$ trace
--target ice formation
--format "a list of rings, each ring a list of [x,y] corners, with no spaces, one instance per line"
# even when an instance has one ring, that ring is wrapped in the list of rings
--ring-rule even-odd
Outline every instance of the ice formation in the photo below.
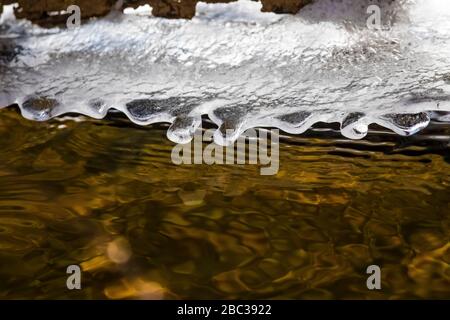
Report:
[[[0,24],[0,107],[18,103],[24,117],[41,121],[67,113],[78,113],[102,119],[111,108],[122,111],[135,123],[145,125],[157,122],[169,122],[168,138],[177,143],[188,142],[201,122],[202,115],[206,115],[219,126],[214,138],[218,144],[227,144],[235,140],[246,129],[259,126],[276,127],[289,133],[300,134],[317,122],[340,122],[343,136],[362,139],[367,133],[369,123],[377,123],[402,135],[412,134],[425,127],[433,115],[447,120],[450,109],[450,2],[446,0],[379,1],[382,25],[376,29],[367,27],[369,0],[318,0],[294,16],[260,12],[260,3],[242,0],[231,4],[198,4],[196,17],[191,20],[168,20],[145,15],[114,13],[105,18],[92,20],[74,29],[43,29],[28,22],[15,20],[6,10]]]

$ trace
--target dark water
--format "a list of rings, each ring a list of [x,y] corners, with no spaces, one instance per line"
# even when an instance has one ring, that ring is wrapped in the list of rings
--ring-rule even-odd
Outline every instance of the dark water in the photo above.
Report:
[[[165,126],[137,127],[122,119],[72,121],[57,120],[41,123],[26,121],[12,109],[2,109],[0,115],[0,298],[93,298],[97,299],[150,298],[158,299],[202,298],[450,298],[450,146],[450,126],[436,123],[415,137],[403,138],[377,128],[363,141],[344,140],[333,128],[318,128],[298,137],[280,137],[280,172],[275,176],[260,176],[258,165],[195,165],[177,166],[171,163],[170,153],[173,144],[165,138]],[[69,291],[66,287],[66,267],[76,263],[82,267],[82,290]],[[372,264],[380,265],[382,272],[382,290],[369,291],[366,286],[366,267]]]

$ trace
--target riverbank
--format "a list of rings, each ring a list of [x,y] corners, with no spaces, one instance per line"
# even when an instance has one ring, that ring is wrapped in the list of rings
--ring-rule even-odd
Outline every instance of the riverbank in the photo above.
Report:
[[[28,19],[35,23],[46,26],[63,23],[68,18],[69,14],[65,12],[70,5],[76,5],[80,7],[81,11],[81,17],[85,19],[93,17],[101,17],[106,15],[112,10],[122,10],[126,8],[137,8],[144,5],[151,5],[153,16],[168,18],[179,18],[190,19],[195,16],[198,0],[127,0],[123,1],[111,0],[100,0],[96,1],[84,0],[39,0],[35,1],[19,0],[2,0],[0,3],[0,14],[2,9],[2,4],[5,5],[17,3],[18,5],[15,11],[16,16],[21,19]],[[262,8],[262,12],[286,13],[295,14],[306,5],[312,2],[311,0],[261,0]],[[204,0],[205,3],[227,3],[234,2],[237,0]]]

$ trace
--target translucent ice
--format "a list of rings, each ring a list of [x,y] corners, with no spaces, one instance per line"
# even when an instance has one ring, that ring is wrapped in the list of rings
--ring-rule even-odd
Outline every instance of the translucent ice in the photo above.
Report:
[[[167,20],[144,15],[113,13],[106,18],[93,20],[75,29],[42,29],[25,22],[3,17],[0,29],[0,107],[18,103],[25,118],[43,121],[70,111],[102,119],[111,108],[123,111],[133,122],[144,125],[157,122],[169,122],[168,138],[176,142],[188,142],[201,122],[201,115],[208,115],[219,127],[214,137],[219,144],[229,144],[248,128],[259,126],[277,127],[287,132],[297,134],[303,132],[316,122],[340,122],[342,135],[356,139],[364,137],[371,123],[377,123],[403,135],[413,134],[427,125],[431,115],[439,114],[439,119],[447,119],[450,111],[450,2],[446,0],[380,1],[382,28],[370,29],[366,26],[367,8],[372,2],[368,0],[346,1],[318,0],[295,16],[259,12],[260,3],[242,0],[231,4],[199,4],[194,20]]]

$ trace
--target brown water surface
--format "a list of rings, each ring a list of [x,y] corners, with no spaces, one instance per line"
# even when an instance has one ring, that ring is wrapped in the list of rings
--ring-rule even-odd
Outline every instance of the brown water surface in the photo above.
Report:
[[[0,298],[70,298],[118,299],[135,298],[165,299],[196,298],[450,298],[450,126],[436,123],[417,136],[402,138],[376,128],[364,141],[345,140],[331,128],[317,128],[301,136],[280,138],[280,172],[275,176],[260,176],[258,165],[173,165],[170,155],[173,144],[165,136],[166,126],[137,127],[122,119],[72,121],[58,119],[43,123],[26,121],[12,109],[2,109],[0,115]],[[82,267],[82,290],[69,291],[66,287],[66,267],[76,263]],[[382,290],[369,291],[366,286],[366,267],[372,264],[380,265],[382,272]]]

